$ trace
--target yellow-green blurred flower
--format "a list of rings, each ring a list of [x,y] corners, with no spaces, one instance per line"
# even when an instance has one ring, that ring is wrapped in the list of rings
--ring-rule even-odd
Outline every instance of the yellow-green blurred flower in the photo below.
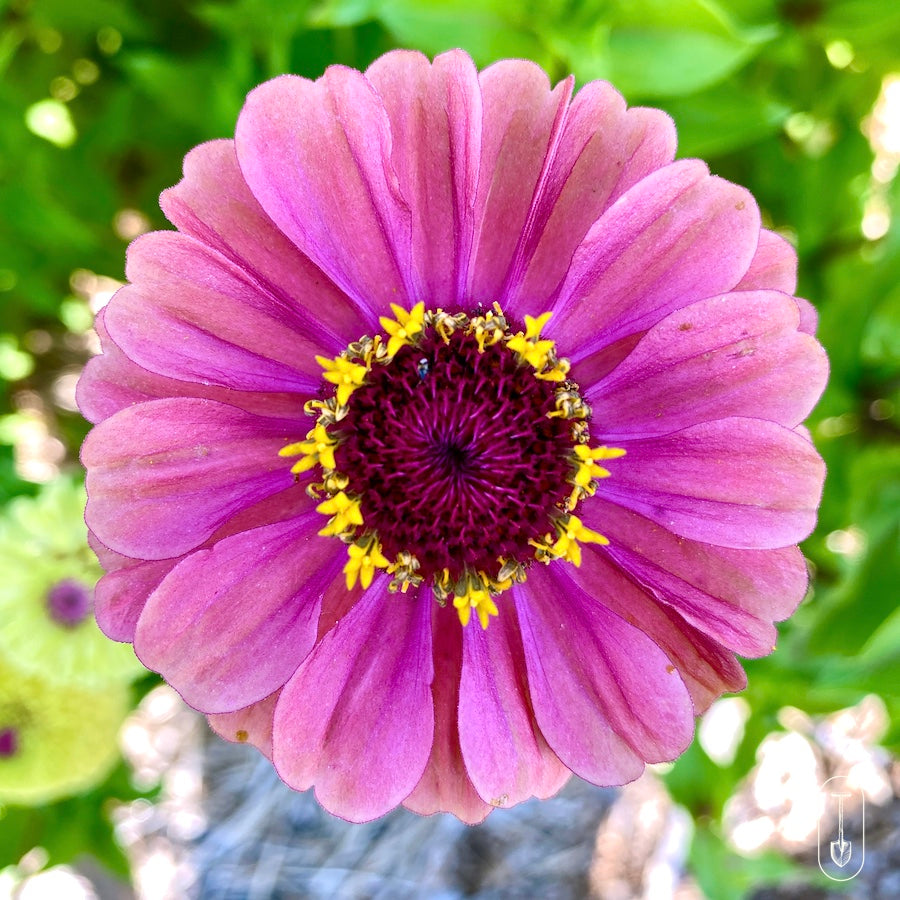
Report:
[[[83,487],[63,478],[46,486],[36,498],[15,498],[0,519],[0,654],[22,672],[33,673],[49,681],[92,689],[112,682],[129,681],[144,671],[129,645],[112,643],[99,631],[93,616],[93,588],[102,572],[88,546],[83,518],[85,499]]]
[[[33,673],[23,673],[0,655],[0,803],[36,805],[88,789],[104,779],[119,757],[117,733],[130,707],[130,693],[126,684],[113,684],[94,690],[52,683]]]

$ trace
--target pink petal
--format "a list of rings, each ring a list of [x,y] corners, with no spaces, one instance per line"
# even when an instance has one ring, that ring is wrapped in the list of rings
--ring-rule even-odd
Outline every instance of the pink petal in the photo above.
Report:
[[[222,254],[293,312],[296,328],[308,336],[316,336],[322,348],[330,355],[334,355],[365,332],[377,328],[377,320],[343,294],[276,226],[262,209],[245,182],[239,168],[233,140],[217,140],[200,145],[189,152],[184,161],[184,177],[177,185],[163,192],[159,202],[167,217],[180,230]]]
[[[97,424],[120,410],[149,400],[167,397],[200,397],[220,401],[261,415],[278,416],[294,415],[301,402],[295,394],[282,393],[276,394],[233,390],[194,382],[180,381],[147,370],[128,359],[110,338],[103,322],[105,309],[100,311],[95,321],[95,328],[100,338],[102,353],[89,360],[78,381],[76,396],[80,411],[88,421]]]
[[[482,110],[478,77],[473,61],[459,49],[436,57],[433,66],[421,53],[399,50],[381,56],[365,73],[384,103],[390,122],[392,141],[391,161],[397,174],[401,194],[415,213],[411,220],[412,258],[415,282],[415,298],[427,298],[429,307],[456,306],[464,296],[473,241],[475,192],[478,180]]]
[[[124,642],[133,642],[138,621],[148,598],[178,561],[177,557],[173,560],[146,561],[132,560],[130,564],[109,572],[100,579],[95,588],[94,600],[96,620],[102,631],[111,639]]]
[[[321,369],[313,357],[325,350],[320,340],[302,333],[303,322],[294,304],[272,295],[224,257],[187,236],[169,232],[156,232],[142,237],[130,245],[126,273],[132,283],[119,291],[107,307],[104,319],[109,335],[128,357],[145,369],[184,381],[193,381],[247,391],[311,393],[319,389]]]
[[[361,306],[375,311],[394,301],[406,305],[415,302],[413,286],[408,280],[410,265],[411,215],[390,162],[393,149],[388,117],[379,96],[361,73],[334,65],[315,83],[292,75],[268,81],[251,92],[238,119],[235,144],[242,174],[260,205],[286,236],[342,290]]]
[[[807,590],[808,575],[803,556],[796,547],[768,550],[740,550],[686,540],[644,517],[607,501],[598,496],[587,501],[579,508],[584,522],[610,539],[610,543],[602,552],[661,602],[670,606],[687,621],[733,651],[745,656],[760,656],[771,652],[777,635],[772,623],[786,619],[801,601]]]
[[[650,327],[667,314],[690,303],[731,290],[747,270],[758,243],[759,213],[753,197],[744,189],[709,174],[704,164],[695,160],[683,160],[651,173],[617,200],[592,227],[575,254],[545,334],[558,342],[561,352],[576,362],[621,338]]]
[[[730,418],[699,424],[669,435],[638,440],[616,440],[627,452],[620,462],[616,460],[613,477],[604,480],[600,496],[643,515],[680,536],[725,547],[763,549],[785,547],[806,537],[813,530],[824,477],[824,464],[813,446],[796,432],[762,419]]]
[[[587,594],[648,636],[665,654],[677,670],[690,694],[695,714],[699,714],[724,692],[742,690],[746,685],[746,675],[733,654],[705,632],[686,621],[676,610],[660,601],[656,594],[642,585],[630,570],[617,567],[603,548],[588,544],[584,549],[582,567],[563,566],[553,575],[560,584],[578,585]]]
[[[422,601],[431,604],[434,666],[434,677],[432,688],[435,716],[434,737],[430,755],[423,775],[411,794],[404,800],[403,805],[417,814],[428,815],[442,811],[451,813],[470,825],[479,824],[491,811],[492,807],[478,795],[467,772],[460,746],[458,717],[460,678],[462,660],[462,636],[456,611],[450,606],[440,608],[425,593]]]
[[[94,601],[96,619],[102,630],[113,640],[133,642],[138,620],[149,596],[164,578],[185,556],[181,556],[155,561],[138,560],[121,555],[104,546],[93,533],[89,531],[88,540],[106,573],[96,585]],[[309,506],[310,500],[300,487],[293,486],[242,510],[232,517],[207,540],[205,545],[210,546],[225,537],[264,525],[295,518],[299,510]],[[346,591],[341,578],[341,587]]]
[[[542,175],[507,283],[505,307],[516,308],[521,302],[533,314],[548,308],[566,274],[573,256],[591,227],[620,196],[652,172],[671,163],[675,155],[676,135],[673,121],[660,110],[641,108],[628,109],[622,96],[608,83],[596,81],[586,85],[578,92],[569,108]]]
[[[607,377],[584,393],[596,420],[603,423],[604,436],[665,434],[707,420],[736,416],[759,417],[791,428],[806,418],[824,389],[828,372],[827,357],[819,344],[811,337],[798,331],[799,315],[794,298],[771,291],[731,293],[698,302],[674,312],[648,331],[625,360]]]
[[[797,252],[788,241],[779,235],[766,229],[761,229],[758,246],[748,269],[735,289],[740,291],[761,290],[775,290],[788,294],[794,294],[797,284]]]
[[[548,743],[566,766],[589,782],[602,785],[623,784],[639,776],[646,762],[671,760],[685,749],[693,734],[693,713],[689,693],[667,656],[641,630],[630,625],[572,583],[555,579],[553,567],[533,566],[524,588],[513,588],[522,633],[529,685],[535,716]]]
[[[476,207],[476,250],[470,273],[470,297],[487,305],[503,296],[504,285],[530,211],[533,198],[548,157],[556,144],[574,81],[570,77],[551,90],[547,75],[535,64],[521,60],[503,60],[485,69],[479,76],[483,99],[482,146]]]
[[[795,297],[794,299],[798,307],[800,316],[800,322],[799,329],[803,332],[812,335],[816,335],[818,324],[818,312],[811,302],[801,297]]]
[[[273,755],[272,738],[274,710],[281,693],[280,689],[267,697],[243,709],[228,713],[212,714],[207,716],[210,727],[221,737],[232,742],[252,744],[271,760]]]
[[[287,420],[263,418],[214,401],[176,397],[148,402],[122,411],[93,428],[82,449],[82,460],[87,469],[88,502],[85,521],[103,544],[124,555],[144,559],[163,559],[180,555],[202,544],[217,528],[242,509],[291,485],[289,466],[277,455],[280,447],[297,438],[298,423]]]
[[[263,699],[287,681],[315,643],[322,593],[341,573],[345,555],[339,543],[315,535],[322,517],[312,509],[295,519],[242,532],[192,554],[179,563],[150,596],[139,621],[135,637],[135,651],[145,666],[159,672],[182,696],[188,704],[206,713],[230,712]]]
[[[304,790],[315,784],[317,799],[329,812],[355,822],[367,821],[388,812],[410,794],[423,774],[430,752],[434,730],[434,711],[430,689],[433,677],[430,618],[431,604],[414,595],[388,595],[385,577],[379,577],[342,621],[319,642],[285,687],[276,708],[274,732],[274,762],[281,777],[294,789]]]
[[[461,746],[467,769],[478,793],[494,806],[514,805],[532,796],[546,798],[559,790],[570,774],[547,745],[535,722],[526,680],[526,667],[513,604],[500,599],[500,615],[485,631],[478,627],[465,627],[459,707],[459,729]]]

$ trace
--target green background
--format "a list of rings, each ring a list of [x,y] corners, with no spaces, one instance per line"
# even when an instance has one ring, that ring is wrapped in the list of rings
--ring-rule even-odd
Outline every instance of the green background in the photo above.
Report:
[[[893,723],[883,741],[895,753],[900,743],[900,613],[897,609],[900,531],[900,181],[891,176],[900,155],[900,138],[894,133],[894,157],[881,155],[873,175],[872,114],[887,75],[900,71],[900,5],[892,0],[634,0],[545,0],[512,4],[507,0],[374,0],[179,2],[172,0],[0,0],[0,499],[37,490],[16,468],[14,455],[37,416],[55,445],[61,470],[76,470],[78,447],[88,427],[65,400],[60,381],[85,363],[91,314],[83,291],[92,274],[121,279],[129,221],[167,228],[156,203],[159,191],[179,180],[182,157],[193,145],[210,138],[231,136],[245,93],[263,79],[288,71],[316,78],[332,62],[363,68],[384,51],[400,45],[433,53],[461,45],[482,67],[501,57],[529,57],[558,79],[573,71],[579,83],[609,78],[632,104],[656,105],[670,112],[678,126],[681,156],[703,156],[714,172],[748,187],[759,200],[766,224],[788,235],[800,252],[800,289],[820,310],[820,336],[832,360],[829,389],[808,424],[829,469],[817,532],[803,546],[814,574],[812,592],[791,621],[782,626],[778,653],[747,664],[752,714],[734,764],[717,767],[696,744],[669,774],[670,791],[693,814],[697,828],[691,860],[698,881],[714,896],[741,896],[747,885],[789,871],[771,860],[725,864],[717,823],[724,801],[753,764],[760,737],[779,728],[775,714],[786,704],[817,715],[855,704],[870,692],[882,697]],[[0,866],[15,861],[27,847],[9,836],[24,831],[49,847],[53,863],[91,846],[119,869],[123,864],[104,832],[104,797],[127,794],[127,778],[120,771],[110,786],[57,810],[8,810],[0,838]]]

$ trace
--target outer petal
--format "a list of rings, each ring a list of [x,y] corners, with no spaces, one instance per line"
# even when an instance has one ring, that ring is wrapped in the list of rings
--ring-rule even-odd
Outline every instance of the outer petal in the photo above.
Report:
[[[674,609],[662,602],[650,591],[639,584],[627,570],[623,571],[610,561],[603,548],[589,545],[584,548],[582,566],[577,568],[570,566],[562,567],[553,574],[558,583],[567,585],[565,593],[575,589],[575,585],[646,635],[664,652],[678,671],[692,699],[695,714],[701,713],[724,692],[742,690],[746,685],[746,675],[733,654],[706,633],[688,622]]]
[[[494,806],[514,805],[532,796],[545,798],[559,790],[570,774],[547,745],[536,724],[527,685],[525,660],[512,603],[502,604],[500,617],[485,631],[475,625],[465,628],[459,707],[460,742],[467,769],[478,792]]]
[[[279,448],[296,436],[297,424],[288,420],[262,418],[214,401],[184,398],[156,400],[121,411],[94,428],[82,448],[82,460],[87,469],[88,502],[85,521],[103,544],[126,556],[145,559],[166,559],[200,546],[218,527],[240,510],[291,485],[290,469],[277,454]]]
[[[478,180],[482,111],[477,72],[471,58],[457,49],[436,57],[432,66],[424,55],[410,51],[397,51],[383,55],[367,70],[366,76],[378,92],[389,116],[392,139],[392,162],[399,180],[400,190],[413,212],[411,228],[415,297],[428,299],[429,307],[457,305],[464,297],[473,239],[475,193]]]
[[[224,257],[187,236],[169,232],[155,232],[139,239],[130,245],[126,273],[132,283],[119,291],[108,305],[104,318],[109,335],[128,357],[145,369],[184,381],[194,381],[247,391],[310,393],[319,387],[321,369],[313,357],[324,350],[320,340],[303,334],[295,306],[272,296]]]
[[[592,227],[575,254],[546,332],[575,363],[588,357],[619,339],[650,327],[668,313],[700,299],[732,290],[747,270],[759,240],[759,211],[750,193],[710,174],[699,160],[683,160],[652,173],[626,192]]]
[[[276,707],[274,733],[274,761],[281,778],[300,791],[316,784],[316,797],[327,810],[351,821],[367,821],[385,813],[409,795],[422,776],[431,748],[434,729],[434,712],[430,688],[433,676],[430,607],[402,595],[388,596],[385,577],[379,577],[340,623],[320,641],[287,684]]]
[[[220,401],[262,415],[286,416],[295,415],[303,400],[293,393],[274,394],[258,392],[240,391],[188,381],[181,381],[144,369],[126,357],[109,336],[104,323],[105,309],[100,311],[95,321],[95,328],[101,341],[102,353],[89,360],[78,382],[76,396],[80,410],[87,420],[96,424],[125,408],[150,400],[168,397],[199,397]]]
[[[640,108],[628,110],[622,96],[608,83],[596,81],[588,84],[577,94],[566,114],[558,139],[546,164],[507,283],[505,306],[515,310],[520,303],[533,314],[547,309],[566,273],[575,252],[590,228],[621,195],[652,172],[673,161],[677,137],[672,120],[659,110]]]
[[[269,695],[288,680],[315,643],[322,594],[340,572],[345,557],[339,544],[316,536],[322,518],[312,509],[296,519],[243,532],[190,555],[172,570],[150,597],[139,620],[134,642],[137,655],[147,667],[157,671],[178,690],[189,705],[209,714],[241,709]]]
[[[276,226],[264,212],[246,184],[239,168],[233,141],[217,140],[195,147],[184,159],[184,179],[161,195],[160,204],[167,217],[179,229],[218,251],[250,275],[269,295],[277,298],[294,312],[296,326],[304,334],[317,337],[323,350],[333,356],[364,332],[377,328],[377,320],[338,289]]]
[[[779,235],[766,229],[761,229],[758,246],[748,269],[734,290],[760,290],[769,289],[791,294],[795,292],[797,284],[797,252],[788,241]]]
[[[252,744],[271,760],[273,755],[272,739],[274,711],[281,693],[280,689],[269,696],[243,709],[228,713],[212,714],[207,716],[210,726],[219,736],[231,742]]]
[[[616,440],[627,452],[623,460],[617,462],[613,477],[603,482],[602,496],[641,514],[681,536],[725,547],[760,549],[784,547],[798,542],[812,531],[824,479],[824,465],[813,446],[797,433],[765,420],[730,418],[696,425],[670,435],[639,440]]]
[[[546,73],[534,63],[520,60],[503,60],[485,69],[479,76],[483,98],[484,120],[482,131],[482,151],[476,207],[476,250],[470,276],[470,297],[487,305],[500,298],[527,221],[539,180],[557,142],[574,81],[570,77],[551,90]]]
[[[88,533],[89,542],[106,572],[96,586],[94,600],[96,619],[102,630],[114,640],[133,642],[138,620],[148,598],[162,580],[185,556],[179,556],[162,560],[145,561],[123,556],[104,546],[92,532]],[[300,486],[294,485],[239,512],[214,533],[206,545],[211,545],[227,536],[267,524],[296,517],[299,512],[310,507],[311,501]]]
[[[400,193],[397,177],[391,166],[392,145],[389,121],[379,96],[361,73],[334,65],[316,83],[294,76],[282,76],[257,87],[248,97],[237,124],[236,149],[243,176],[260,205],[281,230],[343,291],[369,310],[386,309],[388,302],[415,303],[410,276],[410,211]]]
[[[798,307],[800,316],[800,330],[807,334],[816,335],[818,324],[818,313],[816,309],[808,300],[798,297],[794,297]]]
[[[600,785],[624,784],[640,775],[645,763],[671,760],[686,748],[693,733],[693,714],[690,696],[668,657],[643,632],[627,623],[572,584],[555,580],[552,569],[532,566],[525,589],[513,588],[521,627],[531,695],[537,721],[547,741],[565,765],[585,779]]]
[[[478,795],[466,769],[460,746],[459,727],[459,696],[462,659],[462,635],[456,611],[449,606],[442,608],[434,604],[430,589],[422,588],[417,601],[431,606],[434,659],[434,677],[432,688],[435,716],[434,738],[429,759],[422,777],[411,794],[404,801],[404,806],[421,815],[428,815],[441,811],[450,812],[468,824],[473,825],[482,822],[493,808]]]
[[[604,436],[665,434],[706,420],[737,416],[765,418],[791,428],[805,419],[824,389],[828,370],[826,354],[813,338],[798,331],[799,313],[794,298],[773,292],[763,291],[730,294],[701,301],[672,313],[648,331],[625,360],[610,375],[584,393],[596,420],[603,423]]]
[[[100,628],[111,639],[124,642],[133,642],[138,621],[148,598],[179,560],[178,559],[142,561],[132,560],[130,564],[109,572],[100,579],[95,589],[95,617]]]
[[[746,656],[759,656],[771,652],[777,635],[772,623],[787,618],[801,601],[807,589],[808,575],[803,556],[796,547],[768,550],[739,550],[686,540],[642,516],[611,503],[597,496],[585,502],[580,510],[584,523],[610,538],[610,544],[597,552],[599,556],[612,560],[618,567],[659,601],[671,607],[685,620],[731,650]],[[592,575],[592,562],[578,576],[579,581],[600,580],[600,575]]]

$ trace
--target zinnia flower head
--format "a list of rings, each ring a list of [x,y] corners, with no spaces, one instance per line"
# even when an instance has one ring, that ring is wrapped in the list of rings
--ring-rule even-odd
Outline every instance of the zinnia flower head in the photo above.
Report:
[[[83,449],[89,492],[87,519],[108,573],[97,586],[97,618],[110,637],[127,641],[227,738],[259,746],[291,787],[315,790],[324,807],[352,821],[372,819],[400,803],[422,814],[444,809],[475,823],[493,808],[555,793],[573,772],[596,784],[625,784],[648,763],[674,759],[690,742],[695,718],[718,694],[745,686],[735,655],[763,656],[805,591],[808,576],[796,543],[813,529],[824,466],[801,425],[822,390],[827,366],[809,304],[794,297],[796,256],[784,240],[763,228],[754,198],[692,159],[674,162],[675,130],[665,113],[627,106],[608,83],[550,85],[538,66],[505,60],[479,73],[460,50],[435,58],[397,50],[362,73],[335,65],[316,81],[283,75],[250,93],[233,140],[203,144],[186,157],[184,179],[160,200],[177,232],[151,233],[130,246],[125,286],[97,319],[104,352],[89,364],[78,388],[82,410],[96,424]]]
[[[84,520],[85,494],[83,486],[63,477],[43,487],[36,497],[17,497],[10,502],[0,517],[0,653],[22,672],[32,672],[51,682],[94,689],[113,682],[128,682],[146,672],[130,648],[111,643],[97,627],[93,607],[94,585],[103,573],[88,546]]]

